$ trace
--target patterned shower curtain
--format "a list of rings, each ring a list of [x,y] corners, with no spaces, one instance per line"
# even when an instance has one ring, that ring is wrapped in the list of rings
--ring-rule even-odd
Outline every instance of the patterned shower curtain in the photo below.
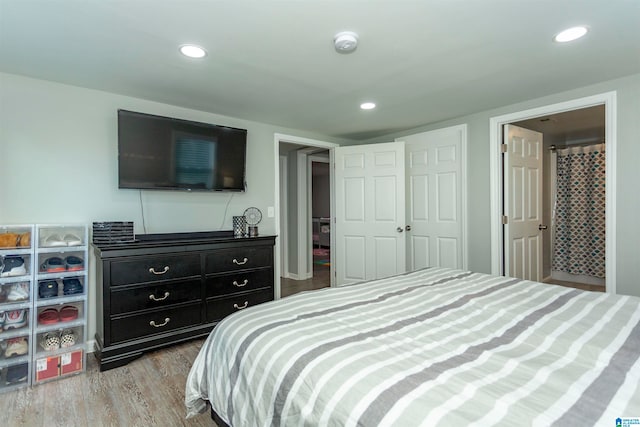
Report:
[[[584,147],[572,147],[557,150],[557,176],[554,254],[551,269],[572,274],[605,278],[605,144],[595,144]]]

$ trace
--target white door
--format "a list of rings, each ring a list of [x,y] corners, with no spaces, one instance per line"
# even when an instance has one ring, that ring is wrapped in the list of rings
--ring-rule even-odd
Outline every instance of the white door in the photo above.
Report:
[[[405,272],[405,191],[404,142],[395,142],[334,148],[335,180],[335,245],[336,285],[340,285],[390,276]]]
[[[464,234],[464,174],[463,149],[466,138],[466,126],[456,126],[404,137],[406,156],[407,224],[411,228],[407,233],[407,269],[412,271],[429,266],[436,266],[462,269],[466,268]]]
[[[505,275],[528,280],[541,281],[542,277],[542,214],[542,158],[543,142],[541,133],[511,125],[505,125],[503,137],[506,144],[503,157],[504,167],[504,214],[506,223],[504,227],[505,245]]]

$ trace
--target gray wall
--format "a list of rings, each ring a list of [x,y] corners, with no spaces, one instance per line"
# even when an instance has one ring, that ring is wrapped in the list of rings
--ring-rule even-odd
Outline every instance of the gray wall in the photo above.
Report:
[[[312,174],[312,217],[330,217],[330,190],[329,167],[329,163],[317,162],[312,162],[313,171]]]
[[[470,214],[468,219],[469,269],[481,272],[491,272],[491,251],[487,249],[491,241],[490,230],[490,200],[489,119],[493,117],[611,91],[617,91],[617,204],[616,208],[617,242],[617,293],[640,296],[640,266],[636,247],[640,241],[640,226],[637,219],[640,208],[640,192],[637,188],[640,184],[640,160],[640,73],[631,76],[512,105],[492,109],[471,115],[391,134],[361,143],[387,142],[395,138],[420,132],[466,123],[468,127],[468,210]]]

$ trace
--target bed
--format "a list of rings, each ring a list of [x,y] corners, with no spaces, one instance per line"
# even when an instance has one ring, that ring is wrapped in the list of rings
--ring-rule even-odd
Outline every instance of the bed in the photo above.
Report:
[[[510,278],[443,268],[430,268],[398,276],[344,287],[305,292],[257,306],[224,318],[207,338],[188,375],[185,398],[188,417],[207,411],[208,403],[220,422],[232,426],[316,426],[557,425],[614,425],[618,417],[640,417],[640,298],[598,293]]]

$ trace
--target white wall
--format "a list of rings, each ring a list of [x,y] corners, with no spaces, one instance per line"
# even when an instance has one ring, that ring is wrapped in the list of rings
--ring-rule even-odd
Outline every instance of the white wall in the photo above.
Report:
[[[267,207],[275,205],[274,172],[274,132],[341,143],[327,136],[207,113],[109,93],[0,73],[0,224],[31,223],[87,223],[104,220],[131,220],[135,222],[135,233],[143,233],[139,190],[118,190],[117,171],[117,108],[248,129],[246,193],[199,193],[152,191],[142,191],[147,233],[153,233],[231,229],[232,216],[241,214],[248,206],[257,206],[265,214],[260,227],[260,234],[275,234],[275,218],[266,218]],[[90,272],[89,338],[95,334],[95,295],[91,291],[95,286],[93,266]]]
[[[637,188],[640,184],[640,160],[640,73],[623,78],[604,82],[594,85],[541,98],[494,109],[377,138],[361,143],[368,143],[388,141],[402,136],[464,123],[468,124],[468,204],[469,214],[468,218],[469,266],[470,270],[489,273],[491,269],[491,251],[487,249],[491,241],[490,230],[490,194],[489,121],[491,117],[497,116],[612,91],[617,91],[617,112],[618,116],[617,131],[617,251],[617,293],[640,296],[640,269],[638,262],[637,246],[640,241],[640,224],[637,219],[640,212],[640,192]]]

